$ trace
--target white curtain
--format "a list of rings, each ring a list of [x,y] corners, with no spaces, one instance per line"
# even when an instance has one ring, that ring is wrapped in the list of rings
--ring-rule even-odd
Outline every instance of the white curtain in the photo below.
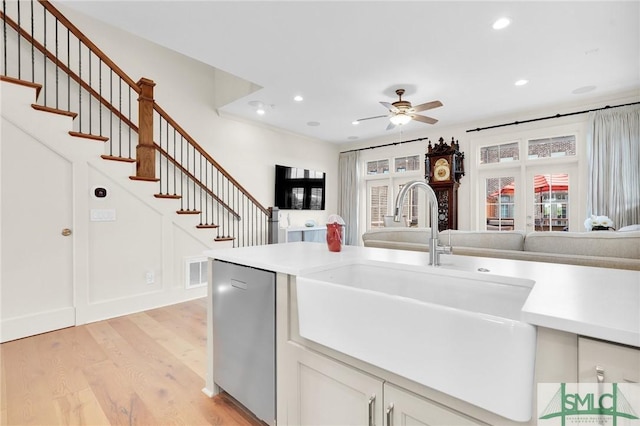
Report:
[[[587,139],[588,166],[589,170],[587,193],[587,218],[591,215],[601,215],[608,216],[614,223],[615,229],[634,224],[640,224],[640,104],[589,113],[589,132]]]
[[[359,161],[359,151],[340,153],[339,162],[339,189],[337,210],[339,215],[344,219],[346,225],[344,245],[357,245],[359,241],[358,230],[358,193],[359,169],[358,165]]]

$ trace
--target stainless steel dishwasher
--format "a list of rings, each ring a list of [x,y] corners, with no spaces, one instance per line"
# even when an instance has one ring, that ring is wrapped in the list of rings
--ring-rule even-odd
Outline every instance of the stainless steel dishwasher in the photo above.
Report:
[[[276,412],[275,329],[275,273],[263,270],[221,261],[214,260],[212,273],[213,281],[213,323],[214,383],[233,397],[260,419],[271,425],[275,425]]]

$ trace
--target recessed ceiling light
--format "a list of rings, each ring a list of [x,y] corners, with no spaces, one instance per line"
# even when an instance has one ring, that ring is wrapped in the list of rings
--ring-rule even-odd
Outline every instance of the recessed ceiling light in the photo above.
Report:
[[[355,140],[360,138],[357,136],[349,136],[348,139],[351,140]]]
[[[354,120],[353,122],[352,120],[352,125],[358,125],[360,122],[358,120]]]
[[[265,114],[265,110],[262,108],[258,108],[256,111],[257,114],[259,115],[263,115]]]
[[[494,30],[498,30],[503,29],[510,25],[511,22],[509,18],[503,17],[495,21],[492,26]]]
[[[308,124],[306,125],[313,127],[321,126],[320,125],[320,123],[316,121],[311,121],[306,123]]]
[[[523,86],[527,84],[528,84],[528,80],[524,79],[519,79],[521,80],[517,80],[515,83],[516,86]]]
[[[304,100],[304,98],[300,95],[296,95],[293,99],[295,100],[293,101],[300,102]]]

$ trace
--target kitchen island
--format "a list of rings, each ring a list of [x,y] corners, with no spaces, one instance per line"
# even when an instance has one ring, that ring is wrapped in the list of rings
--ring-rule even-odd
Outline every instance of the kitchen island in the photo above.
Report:
[[[328,252],[326,244],[302,242],[210,251],[205,253],[209,258],[274,272],[276,276],[277,423],[291,425],[324,418],[328,403],[342,405],[330,411],[341,419],[353,419],[359,425],[359,412],[352,414],[348,408],[367,411],[362,423],[383,424],[383,417],[399,415],[404,407],[417,406],[418,413],[429,411],[429,421],[444,424],[536,424],[536,409],[528,423],[511,420],[363,361],[299,336],[296,294],[297,277],[340,265],[381,262],[414,268],[430,269],[426,253],[348,246],[338,253]],[[578,339],[597,339],[624,351],[630,351],[633,360],[640,344],[640,272],[489,258],[450,255],[441,257],[442,265],[437,268],[439,274],[475,273],[487,277],[505,277],[534,281],[533,286],[522,308],[520,320],[537,327],[537,339],[535,383],[576,382],[592,372],[580,373]],[[214,382],[212,326],[209,314],[208,370],[205,391],[211,395],[218,391]],[[345,389],[357,389],[352,380],[372,389],[364,391],[362,401]],[[389,394],[406,404],[395,404],[395,413],[389,410]],[[343,384],[347,396],[338,397],[342,385],[335,387],[327,380]],[[209,308],[215,295],[209,290]],[[636,374],[633,364],[627,375]]]

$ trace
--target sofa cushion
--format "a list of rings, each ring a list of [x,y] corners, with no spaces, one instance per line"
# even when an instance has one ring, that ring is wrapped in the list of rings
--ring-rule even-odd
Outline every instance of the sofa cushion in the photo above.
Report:
[[[525,233],[518,231],[474,231],[452,230],[446,230],[439,233],[440,244],[444,244],[449,245],[449,235],[451,235],[450,244],[453,248],[458,247],[464,247],[487,248],[505,250],[511,250],[522,251],[524,247]]]
[[[532,232],[526,235],[524,246],[525,251],[574,255],[640,259],[640,231],[623,232],[607,231],[574,232],[550,231],[548,232]]]
[[[389,242],[427,244],[430,237],[430,228],[390,227],[392,228],[383,228],[371,229],[363,234],[362,238],[366,245],[367,241],[376,240],[381,240]]]

